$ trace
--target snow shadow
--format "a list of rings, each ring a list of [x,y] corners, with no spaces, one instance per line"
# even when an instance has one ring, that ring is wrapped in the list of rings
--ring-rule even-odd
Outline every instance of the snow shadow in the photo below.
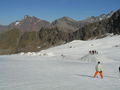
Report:
[[[89,75],[76,74],[78,76],[84,77],[93,78],[93,76]],[[118,79],[118,77],[111,76],[107,75],[105,75],[104,78],[109,78]],[[98,77],[99,76],[95,77],[98,78]]]
[[[112,78],[118,79],[118,77],[110,76],[106,75],[103,77]]]
[[[86,77],[93,78],[93,76],[88,75],[76,74],[78,76]]]

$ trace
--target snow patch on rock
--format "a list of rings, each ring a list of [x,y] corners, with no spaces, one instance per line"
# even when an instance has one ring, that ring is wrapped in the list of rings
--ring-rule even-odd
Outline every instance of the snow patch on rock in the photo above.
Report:
[[[21,22],[16,22],[15,25],[19,25],[20,23]]]

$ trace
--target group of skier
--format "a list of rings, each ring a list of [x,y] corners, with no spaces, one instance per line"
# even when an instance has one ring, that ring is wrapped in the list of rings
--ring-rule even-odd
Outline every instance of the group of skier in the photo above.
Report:
[[[98,51],[94,50],[90,50],[89,53],[89,54],[94,55],[94,54],[98,54]]]

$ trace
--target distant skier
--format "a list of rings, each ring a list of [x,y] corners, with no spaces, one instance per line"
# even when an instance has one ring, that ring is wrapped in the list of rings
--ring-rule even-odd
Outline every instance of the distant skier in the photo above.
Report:
[[[97,52],[95,49],[94,51],[95,55]]]
[[[120,72],[120,65],[119,67],[119,74]]]
[[[91,51],[89,51],[89,54],[91,54]]]
[[[98,72],[103,80],[103,78],[102,67],[99,61],[98,61],[97,65],[95,67],[96,71],[93,77],[95,78],[97,76]]]
[[[65,56],[66,55],[61,54],[61,55],[63,58],[64,60]]]
[[[92,54],[94,55],[94,50],[92,50]]]

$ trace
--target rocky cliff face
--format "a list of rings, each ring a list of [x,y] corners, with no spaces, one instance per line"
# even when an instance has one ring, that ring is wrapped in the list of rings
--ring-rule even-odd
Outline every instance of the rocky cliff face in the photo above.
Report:
[[[87,25],[82,28],[81,28],[73,33],[74,39],[79,39],[86,40],[96,38],[100,38],[105,36],[109,33],[118,34],[120,34],[120,28],[119,30],[120,26],[120,10],[116,11],[110,18],[107,18],[97,22],[91,23]]]
[[[109,20],[109,23],[110,31],[108,32],[116,34],[120,34],[120,9],[116,12],[115,12]]]

